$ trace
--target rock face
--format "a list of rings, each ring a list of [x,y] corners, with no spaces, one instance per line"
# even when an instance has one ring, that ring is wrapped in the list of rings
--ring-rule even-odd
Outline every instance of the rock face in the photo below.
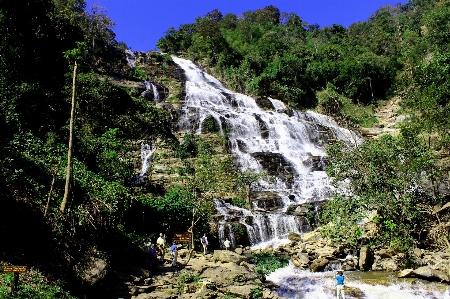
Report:
[[[365,246],[363,246],[360,251],[359,264],[359,266],[360,270],[365,271],[366,271],[371,268],[370,267],[372,258],[372,254],[369,248]]]

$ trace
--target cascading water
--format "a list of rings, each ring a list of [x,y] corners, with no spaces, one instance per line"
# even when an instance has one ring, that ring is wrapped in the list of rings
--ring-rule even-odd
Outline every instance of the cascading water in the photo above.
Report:
[[[144,81],[144,86],[145,84],[146,89],[143,93],[142,91],[141,97],[143,97],[148,93],[149,93],[153,94],[153,98],[156,104],[160,102],[160,98],[159,93],[156,86],[152,83],[148,81]]]
[[[437,283],[430,283],[423,281],[417,281],[410,283],[396,279],[395,274],[389,273],[365,272],[350,272],[345,274],[345,284],[352,292],[347,292],[346,298],[352,299],[356,298],[377,299],[450,299],[450,295],[446,285]],[[279,286],[276,290],[279,295],[286,298],[301,299],[319,299],[336,298],[334,272],[322,272],[312,273],[308,271],[300,270],[291,264],[289,266],[275,271],[266,277]],[[374,284],[376,280],[381,284]]]
[[[233,249],[237,244],[237,232],[234,225],[239,224],[246,228],[248,239],[253,248],[272,246],[285,241],[288,232],[302,232],[309,225],[306,219],[286,214],[288,206],[324,200],[330,197],[333,191],[324,170],[325,142],[342,140],[351,144],[358,144],[362,141],[351,131],[341,128],[329,117],[312,112],[289,111],[281,101],[267,98],[264,107],[270,106],[270,109],[261,109],[253,98],[228,90],[216,79],[201,70],[188,60],[173,57],[174,61],[186,72],[186,97],[178,128],[201,134],[204,121],[213,118],[223,134],[227,134],[230,149],[239,167],[243,170],[250,168],[259,171],[266,169],[275,179],[261,182],[261,186],[257,191],[271,195],[268,200],[255,204],[254,211],[241,208],[219,199],[214,199],[217,211],[218,233],[222,247],[224,239],[229,238]],[[358,294],[347,294],[347,298],[388,299],[408,298],[415,299],[450,299],[450,293],[441,285],[431,285],[420,281],[415,284],[409,284],[390,278],[386,279],[382,284],[373,284],[374,272],[346,273],[346,285]],[[272,273],[266,278],[279,286],[276,290],[278,294],[287,298],[304,299],[318,299],[335,297],[335,284],[333,272],[313,273],[298,269],[291,264]]]
[[[125,52],[128,65],[130,68],[134,68],[136,65],[136,58],[134,52],[128,49]]]
[[[155,144],[150,145],[142,142],[141,147],[141,170],[139,174],[132,178],[131,183],[134,185],[138,184],[142,182],[144,178],[144,176],[150,167],[152,162],[153,155],[157,148]]]
[[[361,140],[351,131],[341,128],[328,117],[312,112],[290,111],[281,101],[269,98],[263,100],[265,109],[259,107],[256,101],[251,97],[233,92],[225,88],[218,80],[204,72],[190,61],[174,57],[172,59],[184,70],[186,77],[186,94],[179,123],[179,129],[201,133],[204,121],[213,119],[222,134],[226,132],[229,142],[229,147],[240,170],[252,169],[258,172],[265,169],[274,180],[262,180],[256,191],[260,193],[271,194],[270,206],[277,208],[269,213],[264,213],[267,206],[267,201],[254,201],[255,212],[233,206],[220,200],[216,200],[216,206],[222,218],[219,222],[219,228],[223,229],[227,223],[240,223],[246,227],[249,241],[253,246],[274,240],[286,239],[289,232],[302,232],[306,224],[304,219],[284,213],[289,205],[320,201],[329,198],[332,193],[321,157],[325,156],[325,144],[328,139],[340,139],[350,143],[357,143]],[[232,236],[222,236],[227,237],[233,242]]]

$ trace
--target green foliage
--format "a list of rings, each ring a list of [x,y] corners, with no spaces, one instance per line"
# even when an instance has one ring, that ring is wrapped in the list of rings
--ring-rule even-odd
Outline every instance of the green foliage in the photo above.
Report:
[[[235,206],[242,207],[240,208],[244,208],[246,207],[246,203],[244,199],[236,197],[233,197],[231,200],[231,204]]]
[[[138,67],[133,67],[135,68],[131,68],[128,73],[129,76],[135,78],[139,80],[147,80],[148,76],[148,75],[145,71]]]
[[[202,128],[206,133],[215,133],[220,131],[220,129],[219,125],[214,118],[210,117],[203,121]]]
[[[261,288],[254,288],[250,290],[250,298],[253,299],[259,299],[263,298],[263,293]]]
[[[333,145],[328,150],[331,164],[327,169],[327,173],[334,178],[334,185],[338,188],[348,188],[352,195],[348,196],[342,195],[331,201],[322,214],[322,223],[331,222],[327,229],[326,233],[336,241],[356,245],[363,229],[358,227],[357,222],[370,213],[377,212],[377,223],[381,233],[378,237],[380,242],[403,249],[412,244],[411,236],[425,224],[426,219],[420,211],[419,206],[424,205],[432,206],[438,200],[425,187],[429,181],[434,181],[439,175],[435,167],[435,158],[431,151],[422,145],[413,132],[405,128],[399,137],[384,135],[380,140],[372,141],[366,141],[359,146],[352,148],[342,144]],[[344,180],[350,180],[344,185]]]
[[[183,137],[183,141],[179,146],[177,152],[178,157],[182,159],[195,157],[197,154],[197,144],[196,144],[194,136],[191,134],[187,134]]]
[[[232,223],[232,226],[234,234],[237,240],[241,240],[247,235],[247,231],[244,225],[243,225],[239,223]]]
[[[316,94],[318,101],[318,105],[317,110],[321,113],[332,116],[344,123],[349,123],[350,127],[356,125],[364,127],[370,127],[372,124],[377,122],[376,118],[373,116],[374,112],[373,105],[354,105],[350,99],[338,93],[335,86],[329,83],[326,89],[317,92]]]
[[[256,271],[258,274],[267,275],[279,268],[281,268],[287,266],[289,262],[289,260],[287,256],[278,256],[276,255],[272,252],[260,252],[262,253],[257,253],[253,255],[253,262],[256,266]]]
[[[14,277],[14,273],[4,273],[0,275],[0,298],[5,299],[22,299],[35,298],[58,299],[73,299],[77,298],[71,295],[67,292],[63,292],[60,286],[49,283],[46,279],[41,276],[37,274],[28,274],[19,276],[19,283],[17,284],[15,294],[11,294],[11,287],[13,283]]]

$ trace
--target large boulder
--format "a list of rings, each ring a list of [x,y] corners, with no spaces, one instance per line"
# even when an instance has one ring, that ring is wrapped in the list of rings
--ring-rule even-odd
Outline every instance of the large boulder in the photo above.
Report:
[[[318,248],[314,250],[314,251],[319,258],[323,257],[325,258],[329,257],[333,257],[337,251],[337,248],[328,246],[326,246],[322,248]]]
[[[322,271],[329,262],[329,260],[324,258],[320,258],[313,261],[310,267],[310,271],[313,272],[318,272]]]
[[[412,276],[414,272],[414,270],[412,269],[405,269],[401,271],[400,271],[397,276],[399,278],[407,278]]]
[[[363,246],[360,251],[359,262],[359,267],[361,271],[366,271],[370,269],[372,258],[372,254],[370,248]]]
[[[296,242],[301,241],[301,236],[297,233],[293,232],[289,232],[288,237],[289,240],[292,241]]]
[[[320,234],[315,231],[311,232],[303,234],[302,238],[303,242],[314,241],[316,241],[320,239]]]
[[[92,258],[88,264],[83,276],[83,282],[88,285],[94,285],[101,281],[106,277],[107,273],[107,264],[103,259],[97,258]]]
[[[390,258],[382,258],[376,257],[374,262],[372,266],[372,270],[375,271],[385,271],[392,272],[399,271],[400,269],[400,267],[394,259]]]
[[[449,282],[449,278],[448,275],[438,270],[436,270],[428,266],[424,266],[414,270],[413,272],[413,276],[423,279],[432,281]]]
[[[240,286],[236,285],[231,285],[219,290],[228,295],[229,294],[239,297],[237,298],[250,298],[252,288],[253,289],[255,289],[259,287],[255,285],[244,285]]]
[[[213,255],[214,259],[223,262],[231,262],[236,264],[240,264],[242,262],[247,260],[248,259],[244,256],[231,251],[223,250],[214,250],[214,254]]]

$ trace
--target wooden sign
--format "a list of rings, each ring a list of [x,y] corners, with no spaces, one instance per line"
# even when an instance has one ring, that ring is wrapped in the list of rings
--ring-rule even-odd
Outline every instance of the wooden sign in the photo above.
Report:
[[[27,271],[27,267],[25,266],[4,266],[3,268],[3,272],[6,273],[26,273]]]
[[[174,233],[174,236],[172,237],[172,241],[178,243],[190,243],[191,239],[191,233],[189,232],[184,232],[180,233]]]

